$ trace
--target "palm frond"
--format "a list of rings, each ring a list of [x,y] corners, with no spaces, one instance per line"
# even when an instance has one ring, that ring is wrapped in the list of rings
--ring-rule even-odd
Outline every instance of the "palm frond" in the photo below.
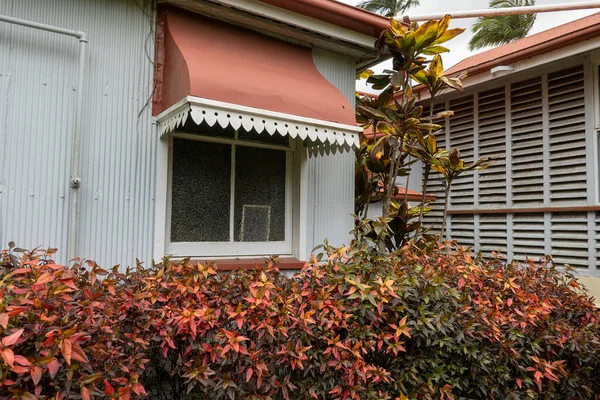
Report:
[[[419,0],[362,0],[357,6],[357,7],[376,13],[383,15],[387,17],[393,17],[403,13],[410,8],[419,5]]]
[[[532,27],[536,19],[536,14],[530,14],[528,15],[519,15],[479,18],[473,27],[474,34],[469,43],[469,48],[471,51],[482,48],[506,44],[519,39],[524,38]],[[490,8],[503,8],[527,6],[535,5],[535,0],[490,0]]]

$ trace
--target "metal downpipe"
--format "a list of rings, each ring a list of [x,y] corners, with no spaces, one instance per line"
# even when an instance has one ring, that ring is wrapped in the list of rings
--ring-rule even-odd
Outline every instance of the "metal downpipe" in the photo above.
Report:
[[[73,37],[79,40],[79,57],[78,76],[76,92],[76,104],[74,128],[72,138],[72,154],[70,180],[69,213],[69,219],[68,242],[67,247],[68,261],[76,257],[77,243],[78,211],[79,201],[79,189],[81,182],[81,178],[79,174],[81,133],[82,129],[83,99],[83,88],[85,80],[86,50],[88,40],[86,32],[67,29],[3,15],[0,15],[0,22],[4,22],[31,28],[50,32]]]

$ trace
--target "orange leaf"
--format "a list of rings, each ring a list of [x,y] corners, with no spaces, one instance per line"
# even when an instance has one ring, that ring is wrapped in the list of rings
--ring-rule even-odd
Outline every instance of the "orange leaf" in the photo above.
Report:
[[[0,326],[1,326],[5,329],[7,329],[8,324],[9,320],[9,316],[5,313],[0,313]]]
[[[20,329],[12,334],[3,338],[1,343],[5,346],[9,346],[15,344],[18,340],[22,334],[24,330]]]
[[[14,367],[14,354],[12,350],[8,349],[4,349],[0,351],[0,354],[4,360],[11,368]]]
[[[72,350],[72,346],[71,342],[67,339],[63,339],[65,340],[62,340],[60,345],[61,351],[68,365],[71,365]]]
[[[90,396],[89,391],[85,386],[82,386],[80,391],[82,399],[83,400],[91,400]]]
[[[41,275],[35,283],[35,285],[43,285],[43,284],[51,282],[55,280],[55,277],[53,273],[47,272]]]

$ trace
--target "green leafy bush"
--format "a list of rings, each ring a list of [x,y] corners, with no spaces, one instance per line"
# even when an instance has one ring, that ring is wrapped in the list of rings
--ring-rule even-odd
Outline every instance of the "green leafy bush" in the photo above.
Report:
[[[386,256],[359,242],[353,249],[326,247],[323,256],[309,261],[303,271],[291,279],[279,273],[276,260],[269,260],[262,270],[219,273],[213,265],[169,260],[151,268],[138,267],[125,273],[103,271],[93,263],[67,268],[55,265],[46,253],[26,253],[19,259],[4,251],[0,274],[0,399],[74,399],[99,397],[129,399],[152,393],[152,398],[249,399],[512,399],[593,399],[600,391],[600,334],[598,311],[572,276],[545,263],[505,264],[500,258],[474,260],[467,250],[443,246],[423,250],[410,244]]]

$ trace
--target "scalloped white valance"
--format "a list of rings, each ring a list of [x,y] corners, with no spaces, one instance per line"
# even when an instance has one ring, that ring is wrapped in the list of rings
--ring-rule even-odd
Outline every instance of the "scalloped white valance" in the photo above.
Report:
[[[199,125],[204,121],[211,127],[217,123],[224,128],[230,126],[236,129],[242,128],[248,131],[253,129],[259,133],[278,134],[309,141],[316,144],[325,144],[347,149],[359,146],[359,134],[363,130],[359,127],[303,117],[233,104],[191,96],[188,96],[177,103],[156,117],[161,137],[172,132],[180,127],[191,117],[195,124]]]

